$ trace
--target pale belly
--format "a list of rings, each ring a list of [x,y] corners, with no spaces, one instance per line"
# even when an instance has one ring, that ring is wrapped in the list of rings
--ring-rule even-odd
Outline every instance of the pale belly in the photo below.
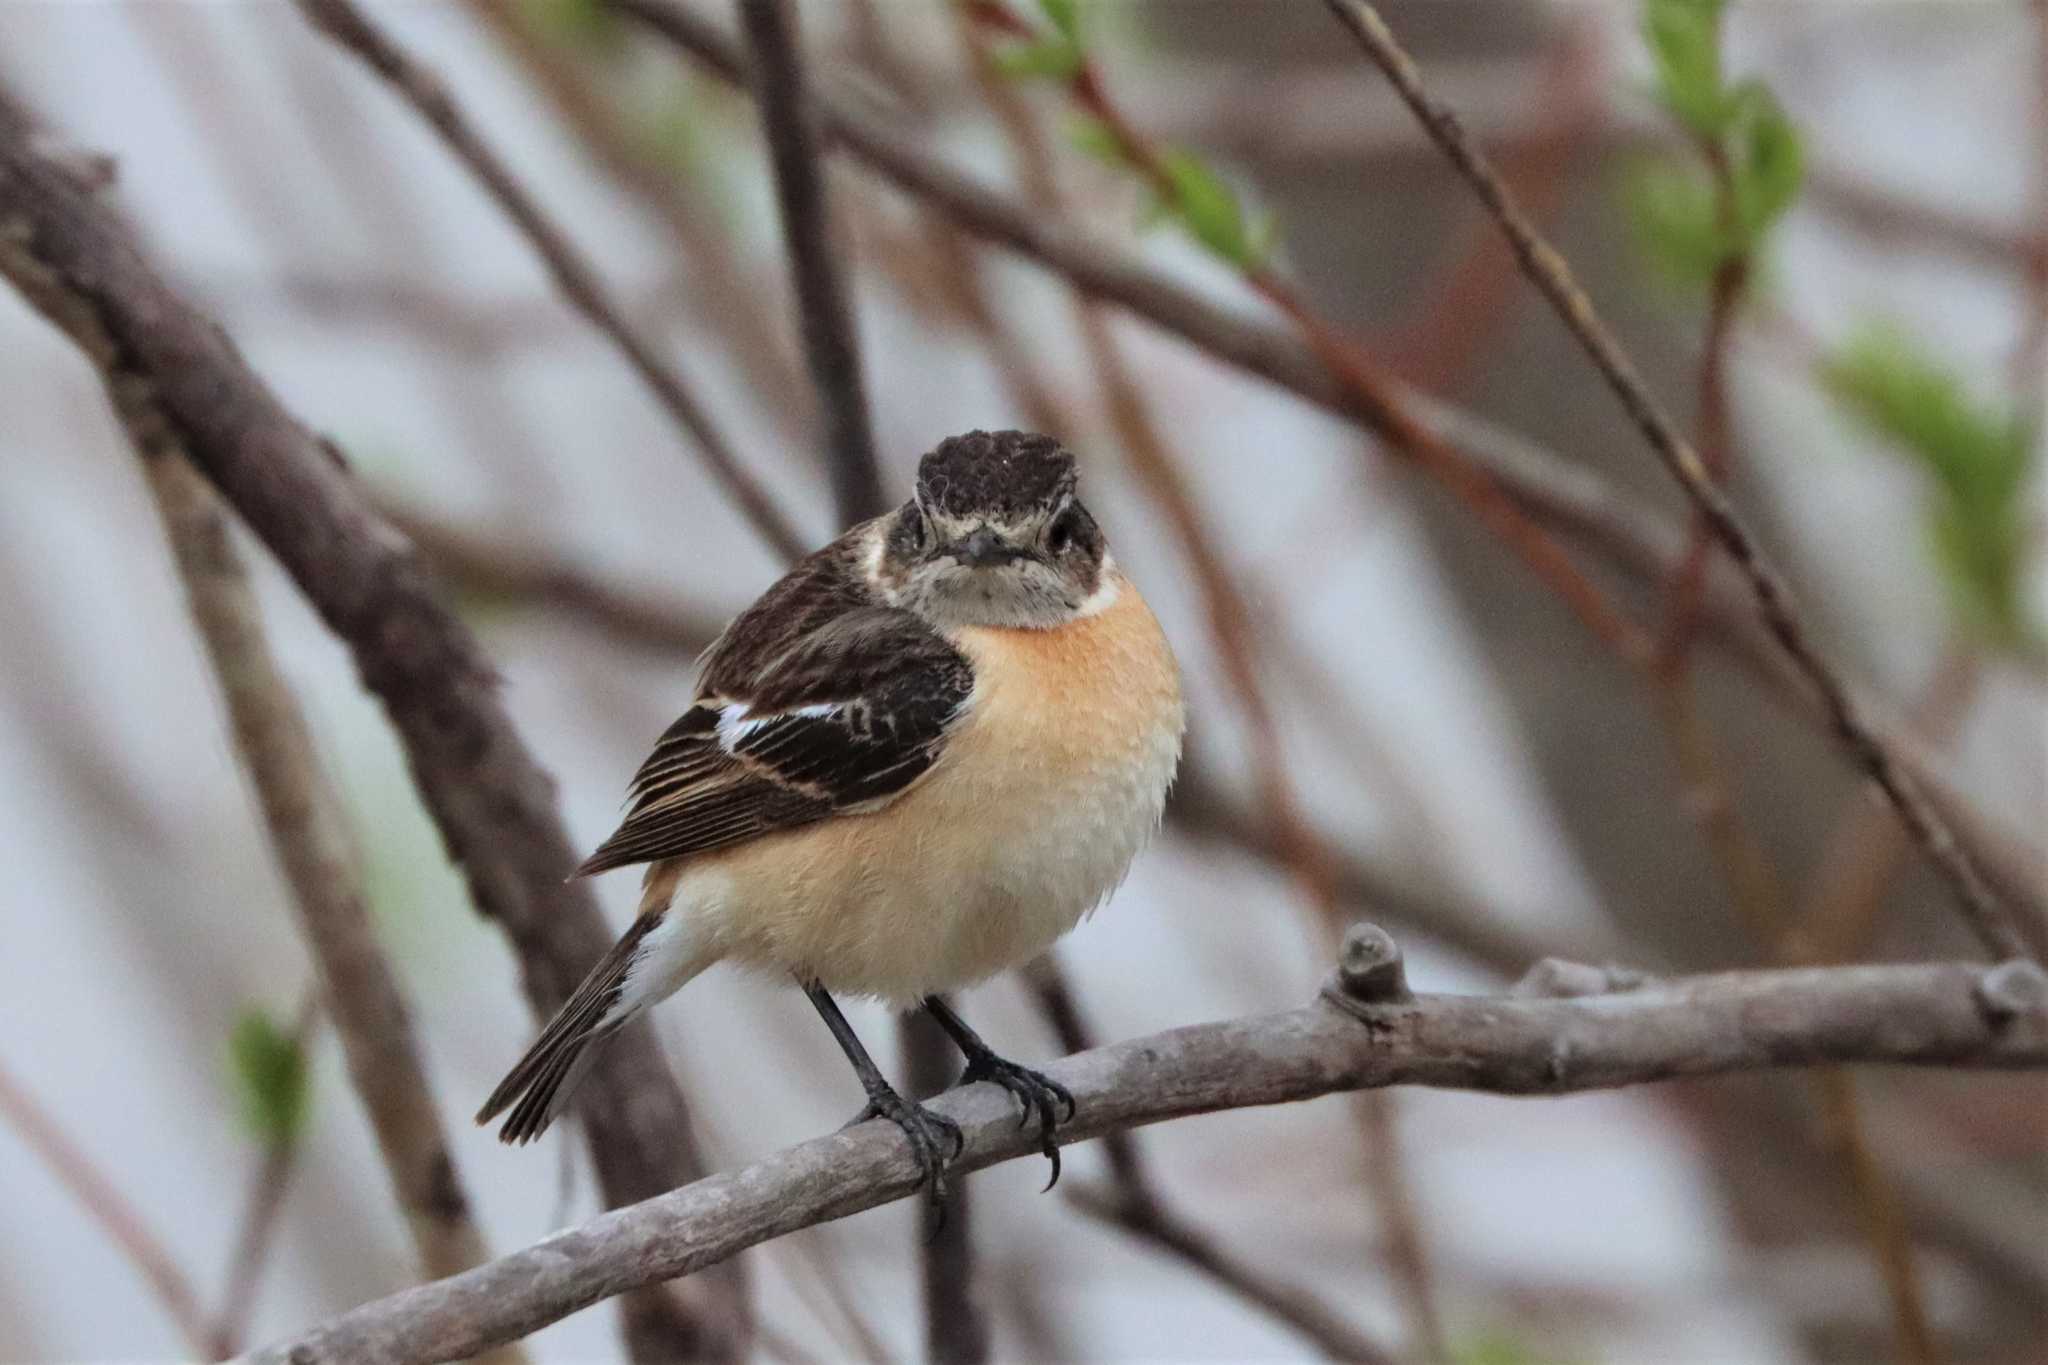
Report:
[[[1182,715],[1177,673],[1147,609],[1133,589],[1102,617],[1035,640],[1023,632],[966,632],[961,646],[975,657],[979,682],[970,711],[930,775],[881,811],[773,835],[684,868],[674,904],[713,945],[710,955],[814,979],[832,990],[908,1002],[930,993],[969,985],[1042,953],[1113,891],[1158,823],[1180,750]]]

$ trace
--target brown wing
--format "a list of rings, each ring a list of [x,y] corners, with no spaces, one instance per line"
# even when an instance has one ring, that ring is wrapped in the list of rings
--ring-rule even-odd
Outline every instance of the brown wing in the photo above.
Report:
[[[727,668],[718,695],[705,697],[664,734],[634,779],[630,810],[620,829],[578,870],[584,875],[634,863],[687,856],[835,815],[871,809],[904,791],[935,762],[973,687],[971,667],[963,656],[915,615],[895,608],[863,606],[831,616],[744,680]]]

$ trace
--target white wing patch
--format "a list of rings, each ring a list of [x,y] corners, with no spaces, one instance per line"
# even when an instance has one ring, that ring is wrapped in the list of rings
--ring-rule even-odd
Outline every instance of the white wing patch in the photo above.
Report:
[[[728,702],[723,704],[716,724],[720,745],[727,753],[734,753],[748,735],[766,725],[788,717],[829,718],[845,710],[847,702],[814,703],[787,710],[774,711],[760,716],[753,716],[744,702]]]

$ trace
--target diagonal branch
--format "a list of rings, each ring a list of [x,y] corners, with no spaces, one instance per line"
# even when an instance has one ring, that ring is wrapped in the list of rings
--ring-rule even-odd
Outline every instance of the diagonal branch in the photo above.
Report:
[[[480,911],[504,927],[517,954],[529,1003],[542,1016],[552,1014],[609,946],[612,936],[586,884],[564,880],[577,861],[555,806],[553,784],[515,731],[498,695],[496,673],[472,634],[441,601],[408,541],[373,509],[335,451],[288,412],[214,324],[175,294],[144,259],[130,230],[40,146],[28,119],[0,99],[0,272],[39,311],[86,348],[103,336],[115,354],[95,361],[125,402],[146,393],[177,429],[183,448],[287,570],[329,628],[350,647],[365,684],[380,699],[406,751],[415,783]],[[595,1167],[607,1201],[615,1206],[684,1184],[701,1173],[684,1100],[648,1029],[626,1029],[593,1068],[584,1112]],[[637,1295],[627,1314],[636,1339],[657,1339],[669,1354],[737,1355],[746,1336],[742,1281],[736,1269],[673,1298]]]
[[[1362,999],[1334,981],[1321,1000],[1300,1009],[1178,1029],[1066,1058],[1048,1069],[1080,1102],[1066,1135],[1075,1141],[1188,1115],[1403,1084],[1517,1095],[1553,1095],[1670,1079],[1819,1064],[1931,1064],[1973,1068],[2048,1069],[2048,975],[2027,961],[1989,967],[1963,963],[1740,972],[1654,982],[1636,989],[1576,998],[1428,996]],[[266,1365],[343,1361],[388,1365],[461,1359],[637,1285],[693,1273],[767,1240],[901,1198],[917,1186],[918,1172],[902,1134],[884,1121],[869,1121],[596,1219],[459,1276],[376,1300],[254,1356]],[[947,1093],[935,1106],[961,1125],[967,1144],[959,1169],[974,1169],[1035,1151],[1035,1136],[1019,1129],[1006,1094],[980,1083]]]
[[[0,1067],[0,1123],[12,1130],[44,1163],[67,1191],[93,1218],[144,1280],[196,1359],[211,1358],[215,1338],[191,1281],[177,1260],[124,1195],[6,1069]]]
[[[414,60],[347,0],[297,0],[309,23],[363,60],[425,120],[515,225],[545,264],[564,298],[613,343],[672,419],[687,432],[717,482],[767,543],[788,559],[804,553],[804,542],[792,523],[742,463],[678,368],[662,359],[653,346],[632,328],[606,291],[596,271],[540,207],[494,149],[483,139],[436,73]]]
[[[1103,1188],[1084,1186],[1069,1193],[1069,1199],[1079,1210],[1167,1253],[1223,1289],[1256,1307],[1318,1347],[1331,1360],[1370,1365],[1389,1359],[1385,1350],[1314,1293],[1272,1274],[1259,1258],[1239,1255],[1200,1229],[1162,1197],[1133,1133],[1119,1130],[1103,1136],[1103,1154],[1111,1179]],[[1057,1034],[1063,1051],[1072,1054],[1091,1050],[1096,1045],[1066,978],[1050,954],[1025,973],[1026,985]]]
[[[1559,254],[1532,225],[1485,156],[1467,136],[1453,112],[1426,93],[1417,67],[1375,10],[1363,0],[1326,0],[1500,224],[1525,272],[1581,344],[1625,410],[1746,581],[1766,627],[1826,707],[1831,729],[1855,761],[1885,793],[1911,834],[1947,878],[1972,929],[1992,954],[2013,957],[2027,951],[2015,922],[1972,858],[1813,642],[1792,601],[1789,584],[1736,513],[1710,471],[1658,402]]]

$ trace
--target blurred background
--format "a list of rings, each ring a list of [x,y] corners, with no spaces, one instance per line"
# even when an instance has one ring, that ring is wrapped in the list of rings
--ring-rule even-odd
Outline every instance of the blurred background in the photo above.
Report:
[[[1600,641],[1459,501],[1342,421],[1123,315],[1093,336],[1061,278],[969,238],[843,159],[831,174],[890,496],[941,437],[973,427],[1051,427],[1083,457],[1085,496],[1177,643],[1191,698],[1190,758],[1164,833],[1114,900],[1055,953],[1097,1039],[1303,1003],[1327,970],[1332,917],[1376,919],[1402,940],[1418,990],[1498,990],[1545,953],[1668,970],[1975,953],[1941,887],[1738,621],[1697,631],[1683,684],[1655,686]],[[1731,489],[1795,584],[1824,649],[1910,741],[1937,793],[2039,941],[2048,804],[2039,450],[2048,328],[2048,7],[2018,3],[1524,4],[1410,0],[1385,12],[1503,168],[1689,431],[1722,426]],[[407,107],[285,4],[19,0],[0,7],[0,81],[64,137],[115,159],[115,196],[163,267],[414,536],[502,669],[505,698],[585,849],[609,832],[634,765],[690,698],[693,653],[780,570],[628,367],[554,292],[531,250]],[[8,292],[0,318],[0,1072],[129,1203],[208,1304],[249,1293],[256,1342],[413,1282],[410,1245],[337,1051],[309,1010],[311,969],[134,455],[77,353]],[[2048,1093],[2036,1077],[1858,1075],[1852,1121],[1812,1078],[1784,1075],[1538,1102],[1412,1092],[1183,1121],[1137,1135],[1150,1186],[1183,1226],[1369,1339],[1470,1362],[1859,1360],[1913,1355],[1901,1297],[1918,1305],[1944,1359],[2048,1359]],[[1673,561],[1687,525],[1667,478],[1449,169],[1324,7],[1301,0],[1128,0],[960,9],[937,0],[836,0],[800,6],[810,64],[836,97],[1249,319],[1274,316],[1245,281],[1271,273],[1391,373],[1595,485]],[[374,4],[392,35],[434,66],[813,542],[836,533],[764,150],[748,99],[593,0]],[[460,1171],[493,1249],[510,1250],[598,1208],[574,1125],[510,1150],[466,1117],[533,1032],[504,939],[471,911],[380,710],[287,580],[245,535],[274,641],[344,795],[379,929],[407,989]],[[1052,1195],[1022,1161],[969,1179],[978,1295],[998,1358],[1295,1359],[1332,1345],[1103,1211],[1118,1187],[1091,1143]],[[719,1168],[837,1126],[860,1097],[806,1003],[781,985],[715,971],[657,1014],[660,1035]],[[163,1358],[188,1351],[141,1277],[9,1123],[0,1137],[0,1358]],[[767,1359],[916,1358],[925,1352],[916,1210],[898,1204],[746,1253]],[[1588,578],[1654,629],[1676,593],[1666,567],[1557,522]],[[961,1002],[979,1029],[1024,1061],[1061,1046],[1025,981],[1001,979]],[[1133,128],[1185,168],[1187,194],[1162,206],[1069,79],[1084,63]],[[613,1309],[600,1305],[538,1335],[537,1359],[614,1357]],[[1247,607],[1221,635],[1188,546],[1194,523]],[[1276,741],[1263,738],[1228,663],[1248,643]],[[273,1233],[254,1270],[230,1268],[252,1211]],[[1134,394],[1159,436],[1147,453],[1115,408]],[[637,879],[616,874],[597,893],[623,926]],[[852,1020],[883,1057],[894,1023],[867,1005]]]

